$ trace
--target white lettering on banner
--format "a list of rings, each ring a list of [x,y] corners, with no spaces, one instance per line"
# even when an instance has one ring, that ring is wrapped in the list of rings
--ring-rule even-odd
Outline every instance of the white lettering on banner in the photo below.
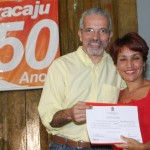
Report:
[[[30,32],[26,46],[26,54],[25,52],[27,62],[30,67],[39,70],[45,68],[50,65],[50,62],[52,62],[54,58],[57,51],[59,39],[58,34],[58,29],[57,25],[53,20],[46,19],[39,21],[36,25],[35,23],[34,29],[33,27],[31,32]],[[38,35],[40,31],[43,27],[43,25],[48,28],[51,34],[51,37],[49,42],[47,54],[43,60],[41,61],[37,61],[35,57],[36,46],[36,42],[38,37]],[[32,48],[32,52],[31,50]]]
[[[38,82],[44,82],[46,77],[46,73],[42,73],[38,75],[39,74],[31,74],[31,76],[28,75],[28,72],[24,72],[19,82],[19,84],[23,83],[23,82],[27,83]]]
[[[50,4],[46,4],[45,9],[44,11],[44,4],[40,4],[40,1],[36,1],[35,9],[32,5],[27,5],[23,7],[21,6],[10,7],[0,8],[0,16],[4,18],[5,17],[12,17],[12,16],[16,17],[21,16],[21,15],[26,16],[30,15],[32,19],[33,19],[37,18],[38,14],[41,15],[45,14],[49,14],[50,10]]]
[[[56,55],[59,42],[59,40],[58,25],[53,20],[49,19],[43,19],[34,25],[29,34],[29,36],[27,40],[25,56],[27,62],[30,67],[38,70],[43,69],[49,66],[55,57],[55,55]],[[9,31],[16,31],[23,30],[24,28],[24,21],[18,21],[20,22],[16,22],[2,23],[0,25],[0,48],[1,48],[7,45],[11,45],[13,47],[13,51],[14,51],[12,59],[8,63],[4,63],[0,61],[0,67],[4,72],[12,70],[18,66],[21,61],[23,57],[24,52],[24,48],[22,43],[18,38],[14,37],[6,37],[6,33]],[[47,53],[44,59],[40,61],[37,61],[35,57],[36,45],[39,33],[45,27],[46,27],[49,29],[51,36],[51,38],[49,38],[49,43]]]
[[[6,71],[12,70],[17,67],[17,66],[20,62],[22,58],[24,53],[23,46],[20,40],[14,37],[6,37],[7,30],[8,31],[14,31],[23,30],[24,24],[24,22],[22,21],[18,22],[12,23],[1,23],[0,26],[0,48],[4,47],[6,45],[11,45],[13,48],[13,52],[14,50],[13,56],[10,62],[6,63],[2,63],[0,60],[0,66],[1,70]],[[18,49],[19,46],[19,51]]]

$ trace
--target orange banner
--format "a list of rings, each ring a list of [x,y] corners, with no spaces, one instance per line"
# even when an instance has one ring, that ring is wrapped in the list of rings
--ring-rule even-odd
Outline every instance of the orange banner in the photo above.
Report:
[[[48,68],[54,59],[60,56],[59,45],[58,17],[58,0],[7,0],[3,1],[0,1],[0,91],[11,90],[24,89],[28,89],[41,88],[44,83]]]

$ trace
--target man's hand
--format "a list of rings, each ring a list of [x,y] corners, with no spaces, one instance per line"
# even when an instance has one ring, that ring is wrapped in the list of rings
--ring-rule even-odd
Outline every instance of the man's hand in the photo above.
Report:
[[[81,122],[85,122],[86,120],[86,108],[90,107],[85,105],[87,104],[86,103],[81,101],[80,101],[71,108],[70,109],[70,115],[73,121],[79,123]]]

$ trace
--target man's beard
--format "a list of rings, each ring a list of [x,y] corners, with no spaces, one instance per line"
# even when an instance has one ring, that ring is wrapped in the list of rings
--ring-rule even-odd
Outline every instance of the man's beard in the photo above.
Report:
[[[99,56],[103,54],[104,50],[104,46],[102,42],[101,42],[98,43],[99,44],[99,48],[91,48],[89,43],[89,46],[87,47],[87,51],[89,55],[94,56]],[[96,43],[98,42],[94,42]]]

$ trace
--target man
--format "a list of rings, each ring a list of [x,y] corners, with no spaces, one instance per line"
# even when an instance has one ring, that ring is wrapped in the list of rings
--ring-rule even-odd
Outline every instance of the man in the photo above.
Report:
[[[80,20],[80,24],[78,33],[80,40],[83,44],[75,52],[65,55],[59,58],[53,62],[49,69],[46,81],[43,90],[38,109],[42,122],[47,129],[48,133],[52,135],[52,141],[50,145],[50,150],[59,149],[66,149],[70,150],[81,149],[99,149],[104,150],[111,149],[111,146],[92,146],[90,143],[86,127],[86,106],[85,102],[116,103],[118,98],[119,90],[125,85],[121,78],[117,72],[112,60],[108,54],[104,51],[110,41],[113,34],[110,15],[105,10],[98,8],[93,8],[84,12]]]

